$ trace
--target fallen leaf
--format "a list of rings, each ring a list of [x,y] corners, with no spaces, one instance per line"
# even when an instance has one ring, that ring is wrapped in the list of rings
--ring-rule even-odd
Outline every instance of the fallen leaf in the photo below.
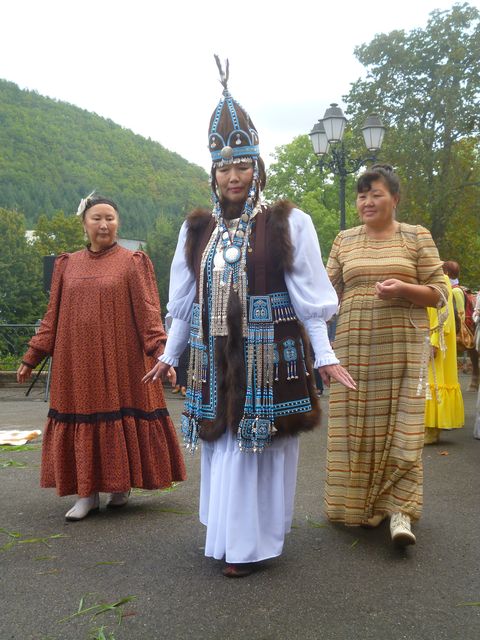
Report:
[[[0,461],[0,466],[1,468],[14,467],[22,468],[27,466],[25,463],[9,459],[10,460]]]
[[[53,569],[49,570],[37,572],[37,575],[52,575],[60,573],[61,570],[59,569]]]

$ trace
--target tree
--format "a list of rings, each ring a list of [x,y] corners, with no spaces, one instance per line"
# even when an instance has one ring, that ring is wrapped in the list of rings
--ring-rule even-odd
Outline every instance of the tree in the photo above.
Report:
[[[457,144],[454,165],[457,176],[456,190],[452,190],[452,195],[458,202],[458,206],[452,206],[452,212],[449,218],[442,247],[441,257],[445,260],[454,260],[460,263],[461,269],[460,279],[462,283],[476,290],[480,287],[480,263],[478,258],[480,254],[480,217],[479,213],[480,195],[480,165],[474,142],[470,139]],[[467,189],[462,181],[464,175],[468,176],[469,184]]]
[[[27,242],[25,232],[25,220],[23,215],[17,212],[0,209],[0,236],[2,240],[2,249],[0,253],[0,324],[11,323],[17,324],[34,322],[43,315],[46,302],[46,297],[42,290],[42,270],[41,263],[33,247]]]
[[[51,217],[44,215],[39,216],[35,231],[35,235],[34,246],[40,256],[57,255],[63,252],[72,252],[80,249],[85,245],[82,225],[79,217],[75,215],[65,216],[62,211],[58,211]]]
[[[478,181],[474,179],[479,160],[480,115],[480,12],[466,3],[453,6],[450,11],[433,11],[426,27],[408,32],[398,30],[390,33],[377,35],[371,42],[355,48],[356,57],[367,68],[367,77],[353,83],[349,94],[345,97],[349,112],[359,124],[367,113],[375,110],[379,112],[388,128],[382,156],[396,166],[405,186],[402,198],[401,212],[404,219],[429,225],[434,239],[443,251],[448,251],[447,235],[453,216],[460,214],[463,194],[473,195],[473,206],[478,213],[479,199]],[[464,163],[465,153],[464,143],[473,145],[472,164]]]
[[[182,218],[192,207],[209,203],[208,176],[203,169],[190,163],[152,140],[148,140],[99,116],[68,104],[43,97],[33,92],[22,90],[14,84],[0,79],[0,207],[22,210],[31,229],[40,215],[60,210],[70,212],[75,210],[79,201],[93,190],[110,197],[119,205],[123,236],[129,238],[145,238],[146,234],[153,226],[160,208],[170,215]]]
[[[265,195],[269,200],[288,199],[296,204],[300,203],[305,193],[317,190],[322,181],[317,164],[317,159],[314,153],[308,135],[300,135],[290,143],[276,148],[274,156],[275,161],[269,166],[267,185]]]
[[[272,202],[279,199],[289,199],[298,207],[311,215],[314,224],[319,238],[323,259],[327,259],[334,239],[339,230],[339,216],[338,185],[337,180],[327,173],[321,173],[308,136],[304,135],[296,138],[289,144],[277,147],[275,154],[275,162],[270,165],[265,193],[268,200]],[[354,178],[350,177],[347,181],[347,197],[346,201],[347,227],[358,223],[355,208]]]
[[[147,236],[147,242],[146,251],[151,259],[155,270],[162,309],[162,314],[166,315],[166,307],[168,300],[170,273],[170,269],[176,246],[180,226],[182,221],[175,218],[160,214],[155,223],[155,227]]]

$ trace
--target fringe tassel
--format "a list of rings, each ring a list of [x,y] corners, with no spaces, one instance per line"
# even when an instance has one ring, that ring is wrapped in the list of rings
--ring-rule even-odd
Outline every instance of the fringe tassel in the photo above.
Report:
[[[271,442],[272,436],[275,432],[273,406],[273,384],[274,376],[278,374],[278,351],[277,355],[277,364],[275,364],[274,331],[273,322],[252,324],[248,329],[247,342],[247,388],[244,415],[240,423],[237,433],[237,443],[241,450],[261,453]]]

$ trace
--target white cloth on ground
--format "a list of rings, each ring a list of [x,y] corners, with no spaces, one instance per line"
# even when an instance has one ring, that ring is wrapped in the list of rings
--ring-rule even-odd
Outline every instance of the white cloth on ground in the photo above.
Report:
[[[299,446],[299,436],[280,438],[276,440],[260,454],[247,453],[240,450],[233,434],[229,431],[216,441],[202,443],[201,462],[200,520],[207,528],[205,555],[231,563],[256,562],[282,554],[285,534],[290,531],[293,514]]]
[[[0,430],[0,445],[8,445],[17,446],[24,445],[28,442],[35,439],[41,435],[41,430],[32,430],[28,431],[24,430]]]

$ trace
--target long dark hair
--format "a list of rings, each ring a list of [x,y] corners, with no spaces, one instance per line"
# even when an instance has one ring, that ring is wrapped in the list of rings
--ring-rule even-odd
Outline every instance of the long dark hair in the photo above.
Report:
[[[259,173],[259,190],[263,191],[266,185],[267,179],[265,165],[263,159],[259,156],[257,160]],[[211,187],[214,192],[219,196],[217,189],[216,172],[216,166],[212,165],[210,177],[211,179]],[[259,192],[257,198],[257,200],[259,196]]]

